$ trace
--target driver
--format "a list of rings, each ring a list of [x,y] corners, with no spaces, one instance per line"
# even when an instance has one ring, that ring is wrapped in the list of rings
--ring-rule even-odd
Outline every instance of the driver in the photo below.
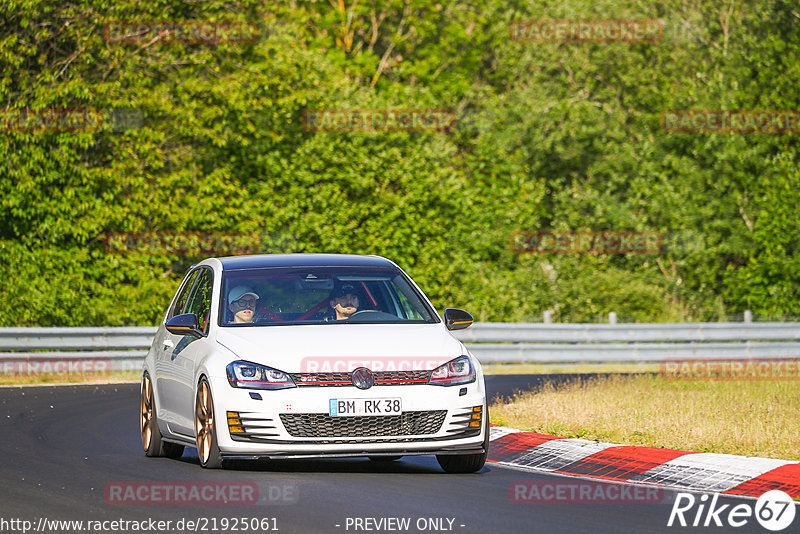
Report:
[[[331,295],[331,299],[329,303],[335,314],[335,320],[347,320],[351,316],[358,311],[359,301],[355,287],[351,284],[345,283],[336,288]]]
[[[229,293],[228,297],[229,305],[229,309],[234,315],[233,324],[253,323],[255,315],[257,301],[259,297],[249,286],[235,286]]]

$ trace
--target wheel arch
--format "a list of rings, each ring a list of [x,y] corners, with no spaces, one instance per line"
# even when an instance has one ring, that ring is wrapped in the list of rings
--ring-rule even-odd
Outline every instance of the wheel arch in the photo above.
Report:
[[[147,361],[144,362],[140,378],[140,395],[143,387],[145,373],[149,377],[151,385],[153,397],[153,402],[155,406],[155,414],[158,427],[163,436],[168,438],[172,436],[164,417],[162,410],[162,405],[160,401],[160,395],[156,376],[153,369],[148,366]]]

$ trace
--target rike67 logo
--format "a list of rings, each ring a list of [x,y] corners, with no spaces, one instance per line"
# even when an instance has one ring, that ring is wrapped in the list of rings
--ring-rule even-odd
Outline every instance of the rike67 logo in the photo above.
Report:
[[[709,495],[705,494],[696,499],[694,495],[689,493],[679,493],[672,508],[667,525],[684,527],[713,526],[721,527],[725,525],[736,528],[741,527],[749,523],[753,516],[763,528],[772,531],[782,531],[791,525],[795,517],[796,509],[795,503],[787,493],[779,490],[771,490],[760,496],[753,505],[749,503],[743,503],[733,506],[729,504],[718,505],[719,494],[714,494],[709,503]]]

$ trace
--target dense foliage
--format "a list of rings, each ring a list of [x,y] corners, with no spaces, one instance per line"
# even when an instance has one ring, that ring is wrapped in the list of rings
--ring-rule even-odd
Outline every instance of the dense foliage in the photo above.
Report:
[[[719,320],[750,309],[762,317],[800,316],[800,175],[797,134],[667,133],[659,127],[662,110],[800,110],[800,11],[793,0],[537,0],[475,0],[263,1],[5,0],[0,4],[0,99],[2,110],[117,109],[135,125],[113,114],[99,130],[69,132],[0,130],[0,325],[144,325],[157,323],[185,270],[202,255],[106,250],[107,234],[140,232],[257,234],[262,252],[341,252],[385,255],[407,270],[439,307],[463,307],[484,321],[536,321],[550,308],[558,321],[590,321],[610,311],[635,321]],[[517,230],[653,230],[682,238],[660,255],[514,254],[508,236]],[[520,19],[661,19],[666,31],[658,43],[521,43],[509,39],[508,23]],[[453,109],[458,121],[450,132],[314,132],[301,127],[304,109]],[[261,37],[252,43],[113,43],[104,38],[104,26],[111,21],[193,20],[256,21]]]

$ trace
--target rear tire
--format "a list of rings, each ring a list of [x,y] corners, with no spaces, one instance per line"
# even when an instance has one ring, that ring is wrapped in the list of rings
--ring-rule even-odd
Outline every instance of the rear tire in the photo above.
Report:
[[[202,467],[210,469],[216,469],[222,467],[222,460],[216,437],[216,420],[214,414],[213,402],[210,387],[205,377],[199,381],[196,399],[195,418],[195,426],[197,450],[199,460]]]
[[[164,441],[158,425],[152,382],[147,371],[142,376],[140,411],[140,431],[142,439],[142,443],[146,456],[151,457],[160,457],[177,458],[181,457],[184,451],[184,446]]]
[[[485,422],[484,426],[485,430],[485,436],[483,444],[484,453],[475,454],[447,455],[436,455],[437,461],[445,472],[454,474],[473,473],[481,470],[484,466],[488,455],[489,447],[489,417],[488,408],[484,412]]]

